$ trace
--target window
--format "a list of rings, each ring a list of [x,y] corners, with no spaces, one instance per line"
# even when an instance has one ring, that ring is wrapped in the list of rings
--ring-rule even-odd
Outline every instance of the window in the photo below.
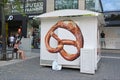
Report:
[[[120,0],[100,0],[101,2],[102,9],[105,19],[106,25],[107,27],[120,26]]]
[[[114,11],[120,11],[120,0],[101,0],[102,8],[103,8],[103,12]]]
[[[55,10],[66,9],[78,9],[78,0],[55,0]]]
[[[86,10],[97,11],[97,12],[101,12],[101,9],[99,0],[86,0],[85,2],[85,6]]]

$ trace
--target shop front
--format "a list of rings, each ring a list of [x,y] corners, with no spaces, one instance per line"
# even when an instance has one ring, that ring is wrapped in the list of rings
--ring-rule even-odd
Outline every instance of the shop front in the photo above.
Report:
[[[5,18],[6,26],[6,30],[7,38],[12,32],[12,34],[16,34],[19,30],[20,28],[21,30],[21,35],[24,39],[25,38],[31,39],[32,48],[39,48],[40,42],[39,44],[40,37],[39,39],[39,34],[40,30],[39,29],[39,25],[36,26],[35,24],[36,24],[32,18],[37,15],[39,15],[45,12],[46,10],[46,0],[23,0],[25,1],[18,0],[20,1],[20,5],[19,5],[21,9],[21,10],[20,12],[17,8],[17,4],[16,6],[15,1],[9,2],[12,3],[11,9],[12,7],[10,15],[6,15]],[[1,29],[1,18],[0,20],[0,31]],[[22,12],[24,13],[21,13]]]
[[[27,36],[27,17],[22,15],[8,15],[10,16],[6,16],[6,24],[7,24],[6,28],[7,32],[6,32],[8,36],[12,33],[15,35],[17,32],[18,34],[18,31],[21,27],[21,31],[22,35],[21,36],[26,38]]]

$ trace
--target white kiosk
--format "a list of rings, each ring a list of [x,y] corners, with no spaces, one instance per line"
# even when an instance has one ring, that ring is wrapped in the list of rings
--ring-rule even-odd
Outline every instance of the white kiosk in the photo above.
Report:
[[[68,9],[64,10],[59,10],[43,14],[39,16],[38,16],[34,18],[39,18],[41,22],[40,26],[41,28],[41,38],[40,57],[40,65],[45,66],[52,66],[53,61],[55,61],[60,65],[63,67],[73,68],[77,68],[81,70],[79,71],[82,73],[87,73],[94,74],[97,69],[101,56],[100,47],[100,27],[104,25],[104,22],[103,15],[100,13],[90,11],[74,9]],[[78,28],[72,28],[75,26],[80,27]]]

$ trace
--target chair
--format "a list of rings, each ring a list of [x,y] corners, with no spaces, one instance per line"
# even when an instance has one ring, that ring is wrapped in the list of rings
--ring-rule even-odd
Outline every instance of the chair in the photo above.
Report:
[[[15,54],[16,55],[16,59],[20,58],[19,57],[18,53],[16,51],[15,53],[13,49],[12,51],[12,57],[13,59]]]
[[[16,55],[16,59],[18,59],[18,53],[13,51],[15,50],[12,48],[8,48],[7,51],[7,56],[10,54],[12,54],[12,59],[14,59],[14,55]]]

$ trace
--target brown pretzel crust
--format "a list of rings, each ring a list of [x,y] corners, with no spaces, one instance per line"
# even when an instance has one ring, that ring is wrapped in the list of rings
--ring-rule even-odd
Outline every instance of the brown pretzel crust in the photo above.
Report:
[[[74,60],[80,56],[80,48],[84,47],[83,46],[83,42],[84,43],[82,34],[80,29],[77,24],[72,21],[73,20],[66,21],[60,20],[62,21],[59,21],[53,26],[52,27],[47,33],[45,37],[45,44],[48,51],[52,53],[56,53],[59,52],[63,58],[69,61],[73,61]],[[75,41],[67,39],[61,39],[53,32],[57,29],[59,28],[63,28],[69,31],[75,36],[76,40]],[[77,53],[72,54],[68,53],[64,50],[64,45],[72,45],[76,47],[77,49]],[[55,38],[58,42],[58,46],[55,48],[53,48],[51,47],[49,41],[50,43],[50,39],[51,37]]]

